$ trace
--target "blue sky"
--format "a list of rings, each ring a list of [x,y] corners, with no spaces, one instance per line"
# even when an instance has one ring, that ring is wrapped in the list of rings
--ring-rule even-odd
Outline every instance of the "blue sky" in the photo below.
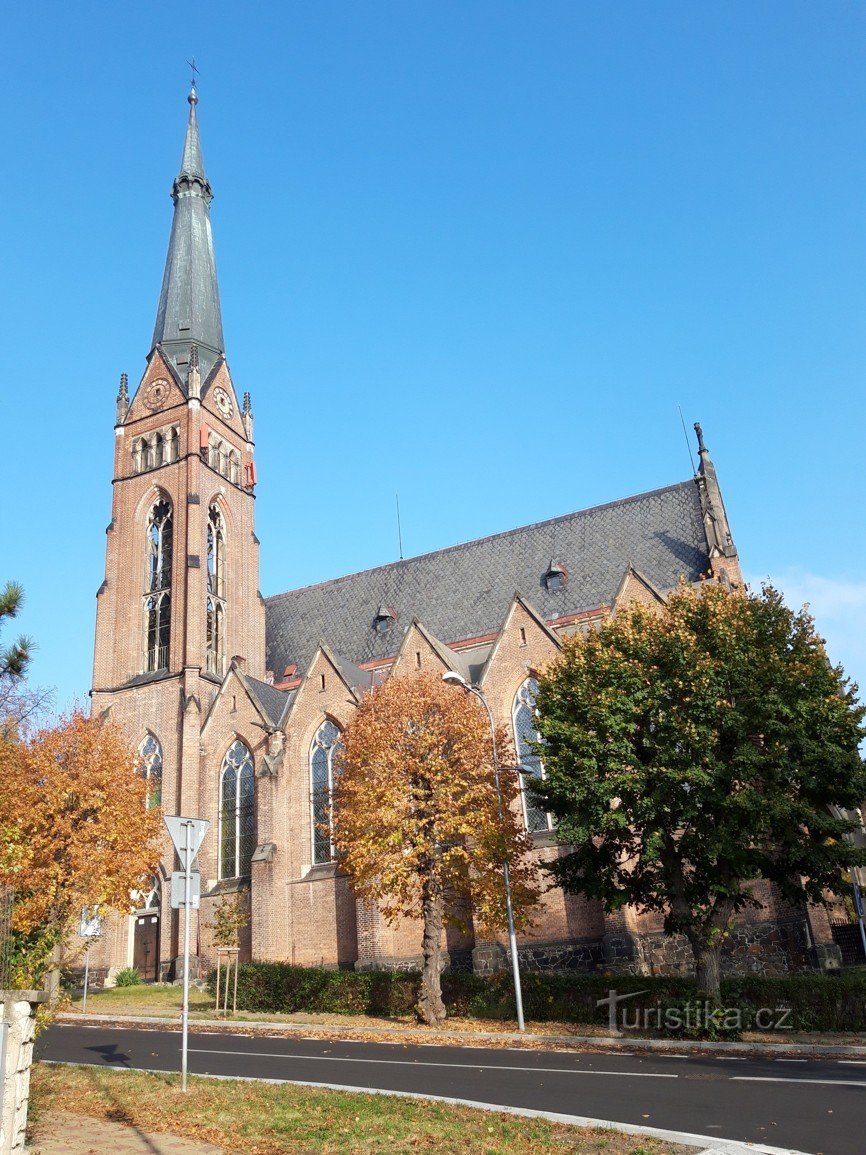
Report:
[[[22,580],[29,600],[19,625],[38,641],[33,681],[58,687],[59,706],[89,689],[95,592],[103,577],[105,528],[110,516],[114,402],[120,371],[138,382],[151,339],[185,123],[188,56],[197,58],[204,158],[216,195],[212,210],[228,357],[237,389],[253,392],[259,478],[257,514],[265,595],[396,559],[395,491],[400,493],[405,553],[419,553],[687,478],[691,470],[678,413],[704,424],[746,574],[773,577],[795,603],[810,600],[834,658],[866,684],[866,550],[862,525],[866,274],[864,103],[866,96],[866,7],[852,3],[567,3],[459,2],[96,4],[36,3],[6,8],[4,35],[0,320],[6,473],[1,577]]]

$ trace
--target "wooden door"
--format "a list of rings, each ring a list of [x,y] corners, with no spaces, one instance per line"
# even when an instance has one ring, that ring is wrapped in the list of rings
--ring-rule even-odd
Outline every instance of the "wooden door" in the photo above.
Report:
[[[159,914],[151,913],[136,917],[134,937],[133,965],[138,971],[143,981],[154,981],[158,980],[159,958]]]

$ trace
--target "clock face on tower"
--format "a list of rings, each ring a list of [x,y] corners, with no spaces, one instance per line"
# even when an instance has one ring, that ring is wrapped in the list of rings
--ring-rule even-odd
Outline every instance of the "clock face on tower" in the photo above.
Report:
[[[155,411],[161,409],[165,405],[169,392],[169,382],[161,378],[153,381],[146,387],[143,397],[144,404],[148,408]]]
[[[215,389],[213,396],[214,403],[222,416],[227,419],[232,417],[233,412],[233,405],[231,399],[225,390],[220,387]]]

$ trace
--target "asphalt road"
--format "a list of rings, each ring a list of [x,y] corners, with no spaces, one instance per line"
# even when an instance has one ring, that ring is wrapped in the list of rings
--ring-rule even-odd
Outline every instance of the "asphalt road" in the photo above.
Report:
[[[189,1042],[189,1073],[302,1081],[368,1089],[406,1091],[632,1123],[829,1155],[866,1155],[866,1062],[685,1057],[461,1047],[224,1033],[191,1032]],[[39,1040],[36,1057],[60,1061],[163,1071],[179,1070],[181,1036],[173,1031],[54,1024]]]

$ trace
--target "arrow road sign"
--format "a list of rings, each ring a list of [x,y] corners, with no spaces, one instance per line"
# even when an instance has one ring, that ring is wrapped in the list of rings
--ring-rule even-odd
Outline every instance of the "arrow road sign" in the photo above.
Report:
[[[196,857],[202,841],[209,826],[208,820],[178,816],[164,816],[164,822],[170,834],[181,865],[185,869],[187,865],[191,866]],[[190,851],[190,863],[186,863],[186,848],[188,844]]]

